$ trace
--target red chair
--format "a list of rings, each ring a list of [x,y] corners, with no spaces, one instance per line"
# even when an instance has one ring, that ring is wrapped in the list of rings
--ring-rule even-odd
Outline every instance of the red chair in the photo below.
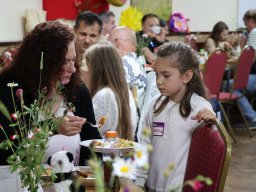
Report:
[[[184,179],[184,183],[189,180],[195,179],[198,175],[202,175],[209,178],[213,181],[212,185],[208,186],[204,184],[200,191],[213,192],[223,192],[231,157],[231,141],[229,136],[223,124],[218,120],[213,122],[212,122],[217,128],[217,130],[212,128],[210,124],[204,126],[195,130],[192,136],[188,157]],[[185,185],[183,188],[183,192],[194,192],[191,186]]]
[[[204,81],[208,89],[210,94],[209,93],[210,98],[217,98],[217,96],[220,92],[221,90],[221,86],[223,78],[226,65],[227,61],[228,58],[226,53],[223,51],[218,49],[209,56],[206,62],[205,66],[204,77]]]
[[[221,88],[224,74],[228,58],[226,52],[220,49],[217,49],[216,51],[211,54],[206,62],[205,66],[204,79],[205,84],[208,89],[209,98],[212,98],[217,99],[221,109],[221,111],[224,115],[224,119],[227,125],[228,130],[234,141],[236,144],[236,138],[233,130],[228,119],[225,111],[222,105],[219,101],[219,95],[221,91]]]
[[[218,98],[221,109],[223,112],[224,117],[226,122],[227,122],[228,126],[232,131],[233,132],[231,125],[228,119],[228,117],[222,104],[223,103],[231,104],[231,102],[234,102],[238,107],[239,111],[241,115],[247,131],[250,137],[252,137],[252,135],[249,128],[249,125],[246,119],[242,109],[237,100],[243,96],[244,96],[247,86],[249,76],[252,65],[254,60],[255,50],[251,47],[245,47],[242,51],[237,64],[234,79],[233,85],[230,90],[229,92],[223,92],[219,93]],[[234,90],[239,90],[243,91],[243,93],[241,97],[237,96],[234,92]]]

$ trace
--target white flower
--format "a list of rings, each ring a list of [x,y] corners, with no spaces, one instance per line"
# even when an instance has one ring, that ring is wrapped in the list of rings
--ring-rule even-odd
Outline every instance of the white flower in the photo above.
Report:
[[[139,146],[135,148],[134,160],[135,160],[137,166],[139,167],[143,167],[148,165],[148,149],[147,145],[139,145]]]
[[[28,136],[29,139],[32,139],[34,136],[33,132],[31,131],[29,131]]]
[[[8,59],[11,59],[11,55],[13,55],[8,51],[4,53],[4,57]]]
[[[10,87],[17,87],[18,85],[18,83],[13,83],[15,82],[12,83],[8,83],[7,86]]]
[[[118,157],[114,159],[113,166],[113,175],[115,175],[121,177],[132,179],[136,178],[135,177],[134,174],[135,168],[135,164],[131,161],[133,160],[129,159],[125,160]]]
[[[145,34],[142,34],[143,39],[144,38],[148,38],[149,37],[148,34],[144,33]]]

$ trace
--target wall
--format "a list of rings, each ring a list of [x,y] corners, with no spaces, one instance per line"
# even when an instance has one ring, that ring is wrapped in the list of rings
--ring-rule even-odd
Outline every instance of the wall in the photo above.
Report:
[[[8,43],[20,41],[22,40],[24,33],[24,26],[25,22],[24,18],[26,9],[37,9],[42,10],[42,1],[44,0],[0,0],[0,11],[1,15],[0,20],[0,24],[1,28],[0,33],[0,43],[4,43],[8,42]],[[118,7],[110,6],[110,10],[114,12],[116,16],[117,24],[119,23],[119,18],[122,11],[130,6],[130,0],[127,0],[126,4],[122,7]]]
[[[189,25],[191,33],[192,32],[202,31],[201,32],[207,31],[211,31],[215,23],[219,21],[223,21],[227,23],[229,27],[230,30],[236,30],[237,26],[237,24],[238,0],[195,0],[191,1],[185,0],[173,0],[173,13],[175,12],[179,12],[183,13],[185,17],[190,19]],[[245,0],[240,0],[243,1]]]
[[[247,10],[252,9],[256,9],[256,1],[254,0],[238,0],[238,15],[237,26],[240,27],[246,27],[244,26],[243,17],[244,15]]]
[[[190,19],[189,25],[192,32],[203,31],[208,32],[212,30],[213,25],[217,22],[221,20],[227,23],[231,31],[238,29],[236,28],[243,26],[242,18],[245,11],[250,8],[256,8],[255,0],[195,0],[191,1],[185,0],[173,0],[173,12],[179,12],[183,13],[186,17]],[[25,14],[25,9],[42,9],[42,0],[0,0],[0,14],[1,12],[0,23],[1,27],[0,34],[0,43],[9,42],[16,42],[22,40],[24,32],[24,22],[23,18]],[[130,6],[131,0],[127,0],[126,4],[122,7],[118,7],[110,6],[110,10],[114,12],[116,16],[116,24],[119,25],[119,18],[122,11]]]
[[[1,28],[0,33],[0,42],[16,42],[21,40],[23,36],[24,32],[24,22],[25,10],[28,9],[42,9],[42,0],[0,0],[0,14],[1,12],[0,23]]]

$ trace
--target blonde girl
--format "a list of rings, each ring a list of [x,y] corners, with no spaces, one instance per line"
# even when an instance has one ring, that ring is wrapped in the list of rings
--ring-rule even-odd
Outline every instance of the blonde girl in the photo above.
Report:
[[[133,140],[135,130],[137,122],[136,106],[132,96],[128,89],[128,86],[126,82],[124,69],[122,63],[121,58],[118,53],[115,47],[111,43],[106,41],[102,41],[94,45],[87,49],[84,56],[89,70],[89,88],[93,103],[96,120],[97,121],[103,116],[107,116],[107,121],[100,130],[101,136],[104,137],[104,133],[109,130],[116,130],[120,138],[128,139]]]

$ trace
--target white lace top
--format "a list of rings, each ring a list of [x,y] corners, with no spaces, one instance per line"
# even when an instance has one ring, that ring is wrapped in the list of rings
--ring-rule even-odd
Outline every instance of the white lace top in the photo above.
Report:
[[[99,91],[96,94],[92,99],[93,105],[96,121],[97,122],[99,121],[101,117],[106,116],[107,120],[105,124],[101,127],[99,131],[101,135],[104,139],[105,135],[103,134],[107,131],[112,130],[116,130],[118,122],[118,108],[116,98],[114,92],[109,88],[104,88]],[[132,95],[130,91],[129,92],[129,99],[131,114],[132,125],[133,131],[132,129],[133,136],[134,136],[138,119],[135,103]]]
[[[74,165],[77,166],[79,165],[80,145],[81,138],[80,140],[80,134],[77,134],[73,136],[68,136],[57,134],[59,135],[55,135],[50,138],[48,143],[48,147],[46,151],[44,162],[45,163],[47,162],[48,158],[58,151],[64,150],[68,151],[72,153],[74,157]],[[67,104],[62,101],[59,108],[56,112],[56,116],[60,117],[64,115],[64,112],[67,107],[66,105]],[[73,112],[68,112],[68,115],[72,116],[74,115]]]

